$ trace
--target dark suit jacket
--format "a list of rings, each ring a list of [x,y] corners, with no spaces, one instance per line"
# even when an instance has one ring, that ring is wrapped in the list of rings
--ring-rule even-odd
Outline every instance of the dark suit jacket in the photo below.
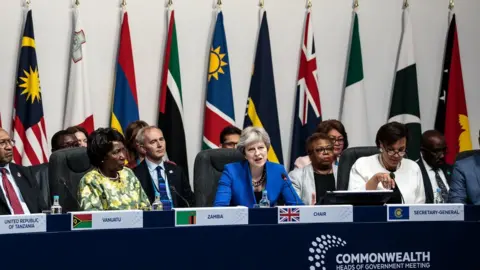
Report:
[[[417,162],[421,170],[424,186],[426,200],[425,203],[433,203],[434,199],[434,195],[433,190],[430,179],[427,172],[422,160],[422,158],[420,158]],[[451,177],[451,166],[446,164],[441,168],[444,174],[447,181],[448,185],[450,185]]]
[[[195,207],[195,201],[194,194],[191,189],[189,181],[185,173],[182,168],[170,162],[166,161],[164,163],[165,171],[170,189],[171,196],[173,201],[174,207]],[[135,174],[139,180],[151,203],[154,201],[154,189],[151,176],[147,165],[145,159],[136,167],[133,170]],[[184,200],[188,201],[188,206],[187,204]]]
[[[452,179],[450,187],[449,198],[449,203],[456,203],[471,204],[480,205],[480,154],[475,154],[475,155],[456,161],[453,168]]]
[[[28,168],[11,163],[10,162],[9,167],[10,171],[13,178],[20,191],[21,194],[31,214],[32,213],[40,213],[44,210],[47,210],[45,203],[41,197],[41,193],[31,172]],[[11,214],[5,197],[1,191],[0,193],[0,215],[7,215]]]

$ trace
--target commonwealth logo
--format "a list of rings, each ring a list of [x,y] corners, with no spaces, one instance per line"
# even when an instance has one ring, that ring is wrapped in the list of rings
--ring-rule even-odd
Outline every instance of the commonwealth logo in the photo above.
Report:
[[[408,220],[409,218],[409,207],[389,207],[388,219],[391,220]]]
[[[308,259],[310,263],[310,270],[326,270],[326,254],[329,249],[336,247],[344,246],[348,243],[341,238],[334,235],[328,235],[321,235],[314,240],[316,241],[312,241],[311,246],[309,249],[309,253]]]

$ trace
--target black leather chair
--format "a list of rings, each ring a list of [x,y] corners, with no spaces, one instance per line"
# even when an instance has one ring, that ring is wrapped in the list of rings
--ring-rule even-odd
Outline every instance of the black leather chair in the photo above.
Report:
[[[351,168],[358,158],[368,156],[374,155],[379,153],[379,149],[376,147],[371,146],[367,147],[352,147],[347,149],[343,151],[339,161],[339,165],[337,175],[337,190],[347,190],[348,188],[350,172]]]
[[[30,166],[29,168],[36,181],[37,187],[40,191],[41,196],[44,201],[46,206],[50,208],[52,200],[51,195],[49,183],[48,167],[48,163],[44,163],[38,165]]]
[[[77,195],[78,189],[78,185],[81,179],[86,173],[92,169],[89,159],[86,152],[86,148],[80,147],[78,148],[69,148],[56,151],[51,155],[49,165],[49,178],[51,194],[54,195],[59,195],[59,200],[64,212],[73,211],[78,211],[79,207]]]
[[[456,157],[456,161],[469,157],[473,155],[478,154],[480,153],[480,150],[476,149],[478,150],[471,150],[465,151],[458,153]]]
[[[223,172],[224,166],[227,164],[244,160],[244,156],[236,149],[213,149],[209,150],[205,150],[198,153],[195,159],[194,168],[194,182],[193,180],[196,203],[196,207],[211,207],[214,201],[219,180]]]

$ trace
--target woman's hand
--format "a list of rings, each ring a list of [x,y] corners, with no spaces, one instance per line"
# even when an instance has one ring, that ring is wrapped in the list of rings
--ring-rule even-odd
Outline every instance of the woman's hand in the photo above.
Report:
[[[389,173],[377,173],[369,179],[369,180],[366,184],[366,189],[369,190],[375,190],[380,182],[382,185],[385,189],[390,189],[395,188],[395,183],[394,179],[391,178]]]

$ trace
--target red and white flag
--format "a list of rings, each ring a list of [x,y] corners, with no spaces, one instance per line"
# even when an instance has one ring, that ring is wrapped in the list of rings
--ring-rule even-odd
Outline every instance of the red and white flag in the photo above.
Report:
[[[68,88],[67,93],[67,104],[65,108],[64,128],[67,128],[71,126],[80,126],[86,129],[89,134],[94,130],[94,119],[92,110],[90,104],[90,91],[88,83],[88,79],[86,57],[86,43],[87,41],[85,31],[81,24],[80,16],[78,8],[75,8],[74,12],[75,22],[75,26],[72,41],[72,48],[71,63]]]

